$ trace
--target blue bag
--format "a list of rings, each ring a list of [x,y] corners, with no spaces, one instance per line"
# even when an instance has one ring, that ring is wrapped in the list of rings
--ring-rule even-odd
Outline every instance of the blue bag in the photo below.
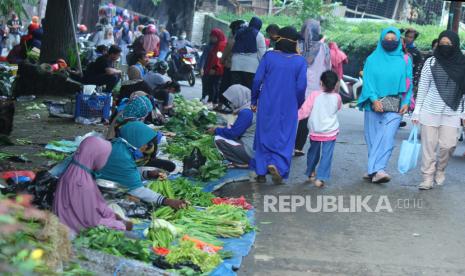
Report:
[[[421,148],[421,144],[418,141],[418,128],[415,124],[411,132],[408,140],[404,140],[401,145],[399,157],[398,162],[398,171],[403,174],[407,173],[410,170],[416,167]]]

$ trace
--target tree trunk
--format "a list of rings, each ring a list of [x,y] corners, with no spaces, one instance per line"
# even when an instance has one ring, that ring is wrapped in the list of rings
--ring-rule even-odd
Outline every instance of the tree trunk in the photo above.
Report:
[[[80,24],[84,24],[88,29],[89,32],[93,32],[95,30],[98,19],[98,11],[100,4],[100,0],[83,0],[83,4],[81,12],[81,17]]]
[[[76,57],[75,48],[75,38],[73,38],[73,33],[72,28],[76,27],[76,23],[71,22],[68,6],[68,0],[48,0],[46,11],[45,20],[43,27],[44,29],[44,35],[42,44],[40,61],[49,63],[55,61],[60,58],[64,58],[69,64],[72,60],[72,57]],[[79,7],[79,0],[69,0],[71,1],[73,16],[77,19]]]

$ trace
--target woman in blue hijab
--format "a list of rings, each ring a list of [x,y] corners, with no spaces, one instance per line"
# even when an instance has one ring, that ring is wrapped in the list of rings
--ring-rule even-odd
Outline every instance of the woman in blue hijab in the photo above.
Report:
[[[401,36],[400,31],[394,27],[388,27],[382,31],[376,50],[370,55],[365,63],[363,81],[364,81],[362,94],[358,102],[360,109],[365,111],[365,137],[368,148],[368,170],[364,178],[374,183],[384,183],[388,182],[392,179],[385,171],[393,149],[395,140],[395,136],[401,120],[402,114],[407,113],[412,91],[412,85],[407,90],[407,78],[412,79],[412,61],[404,56],[402,49]]]
[[[186,202],[182,200],[172,199],[167,198],[145,187],[143,183],[143,178],[148,179],[160,177],[150,172],[143,177],[139,171],[136,161],[143,157],[144,153],[151,151],[157,138],[157,133],[145,124],[139,121],[131,121],[120,128],[120,138],[112,139],[112,150],[106,165],[100,172],[100,178],[116,182],[120,184],[123,188],[127,189],[129,194],[146,202],[154,204],[156,206],[165,205],[177,209],[182,208],[186,206]]]

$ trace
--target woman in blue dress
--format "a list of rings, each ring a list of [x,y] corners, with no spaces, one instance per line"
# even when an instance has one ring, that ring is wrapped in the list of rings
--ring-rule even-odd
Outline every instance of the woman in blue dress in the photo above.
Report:
[[[274,183],[279,183],[288,178],[295,142],[298,119],[298,109],[304,101],[307,82],[306,72],[307,68],[306,59],[298,55],[297,44],[300,34],[292,27],[286,27],[279,30],[276,50],[266,53],[261,61],[255,76],[252,91],[252,109],[257,112],[256,134],[254,144],[255,158],[251,161],[257,175],[256,181],[260,183],[266,182],[266,174],[271,173]]]

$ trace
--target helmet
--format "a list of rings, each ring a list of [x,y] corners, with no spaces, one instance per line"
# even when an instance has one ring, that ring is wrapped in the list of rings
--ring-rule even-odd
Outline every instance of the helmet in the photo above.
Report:
[[[168,63],[165,61],[158,61],[155,65],[155,71],[168,71],[169,67]]]
[[[83,33],[87,32],[88,30],[86,26],[84,25],[79,25],[79,31]]]

